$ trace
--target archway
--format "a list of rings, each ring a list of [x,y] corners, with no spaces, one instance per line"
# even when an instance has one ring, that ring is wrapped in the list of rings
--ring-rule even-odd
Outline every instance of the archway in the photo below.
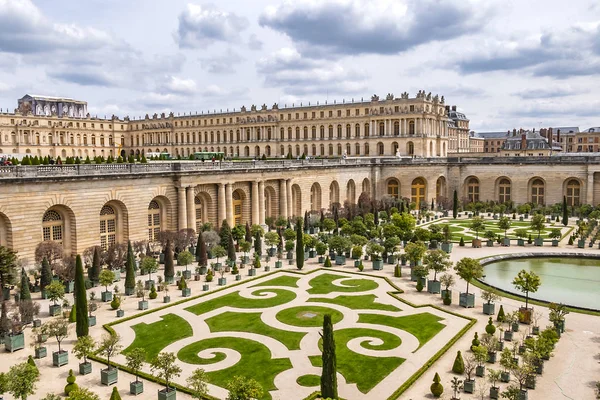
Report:
[[[427,201],[425,197],[426,187],[426,181],[420,177],[413,180],[411,186],[411,202],[416,205],[417,209],[420,209],[423,203]]]
[[[128,216],[126,208],[122,202],[115,200],[111,200],[102,207],[100,211],[100,246],[105,249],[114,244],[122,243],[128,239]]]
[[[322,207],[321,206],[321,188],[319,184],[315,182],[312,186],[311,189],[310,199],[311,211],[320,211]]]
[[[242,190],[238,189],[232,193],[233,218],[233,226],[243,224],[243,208],[244,204],[245,194]]]
[[[387,182],[386,189],[387,195],[393,197],[397,199],[399,198],[400,190],[400,185],[399,181],[395,178],[390,178]]]
[[[63,246],[63,250],[67,255],[72,254],[76,238],[75,229],[75,216],[73,212],[70,208],[63,205],[56,205],[47,209],[42,218],[42,241],[55,241]]]
[[[265,186],[264,194],[265,208],[265,217],[277,218],[278,214],[278,207],[277,198],[275,190],[272,186]]]
[[[440,204],[443,200],[447,199],[447,186],[445,177],[441,176],[437,179],[436,184],[436,203]]]
[[[350,204],[355,204],[356,202],[356,186],[354,180],[350,179],[347,184],[347,192],[346,201]]]
[[[330,208],[334,206],[335,205],[339,205],[339,186],[337,182],[338,181],[334,181],[330,184],[329,193],[329,206]]]
[[[6,214],[0,213],[0,246],[7,247],[12,249],[13,245],[12,240],[12,230],[11,223]]]
[[[170,203],[167,197],[163,196],[157,196],[149,203],[148,210],[148,240],[152,242],[157,240],[157,236],[159,232],[168,230],[167,217]]]
[[[302,201],[301,190],[299,186],[300,185],[295,184],[293,185],[292,186],[292,214],[293,216],[297,216],[302,215]]]
[[[200,192],[195,196],[194,201],[195,205],[196,225],[196,232],[202,231],[202,225],[206,223],[210,222],[209,212],[209,208],[211,203],[211,198],[209,194],[205,192]]]
[[[371,187],[370,180],[367,178],[365,178],[362,183],[362,190],[361,194],[364,193],[365,193],[370,196],[371,194]]]

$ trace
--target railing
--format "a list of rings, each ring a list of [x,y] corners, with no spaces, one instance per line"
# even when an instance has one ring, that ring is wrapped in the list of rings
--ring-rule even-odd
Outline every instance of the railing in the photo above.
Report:
[[[89,164],[67,165],[13,166],[0,166],[0,181],[5,180],[26,178],[46,178],[80,176],[127,175],[211,171],[270,170],[296,168],[322,168],[342,166],[361,166],[384,165],[388,166],[417,165],[432,165],[507,164],[600,164],[600,156],[561,156],[539,157],[485,157],[479,158],[466,156],[462,157],[440,158],[398,157],[390,158],[380,157],[336,159],[299,159],[266,160],[249,160],[213,162],[209,161],[202,162],[197,161],[153,162],[145,164]]]

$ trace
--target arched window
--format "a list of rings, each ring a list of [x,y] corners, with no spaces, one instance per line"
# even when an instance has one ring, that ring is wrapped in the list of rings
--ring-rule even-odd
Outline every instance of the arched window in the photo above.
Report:
[[[314,125],[312,128],[312,139],[316,139],[316,128]]]
[[[299,140],[300,138],[300,129],[298,126],[295,131],[295,136],[296,140]]]
[[[399,146],[397,142],[393,142],[392,145],[392,155],[396,155],[398,152],[398,150]]]
[[[398,136],[400,133],[400,125],[399,121],[395,121],[394,124],[394,135]]]
[[[409,135],[414,135],[415,133],[415,123],[414,121],[410,121],[409,124]]]
[[[399,184],[398,180],[394,179],[390,179],[388,182],[387,187],[387,194],[395,198],[399,198]]]
[[[540,179],[536,179],[532,182],[531,191],[531,203],[539,205],[543,205],[545,201],[545,186],[544,182]]]
[[[304,127],[303,131],[304,135],[304,139],[308,139],[308,127]]]
[[[579,181],[572,179],[567,182],[566,195],[567,205],[572,206],[576,206],[580,205],[580,197],[581,189]]]
[[[325,137],[325,128],[322,124],[320,127],[320,139],[324,139]]]
[[[328,149],[328,154],[329,156],[333,156],[334,149],[332,144],[329,144]]]
[[[385,124],[384,122],[380,122],[379,125],[379,134],[380,136],[384,136],[385,134]]]
[[[421,207],[421,203],[426,201],[425,196],[426,184],[423,178],[417,178],[412,182],[411,189],[411,202],[416,204],[416,206],[419,210]]]
[[[342,138],[342,125],[338,125],[337,128],[337,138]]]
[[[325,155],[325,151],[324,144],[321,144],[320,147],[320,155],[323,156]]]
[[[367,156],[369,156],[370,152],[369,145],[368,143],[365,143],[364,147],[365,151],[364,149],[364,154]]]
[[[346,145],[346,155],[349,156],[351,155],[351,146],[348,142]]]
[[[378,150],[378,154],[379,156],[383,156],[384,154],[384,144],[380,142],[377,145]]]
[[[499,185],[499,200],[497,200],[501,203],[505,203],[510,201],[511,199],[511,185],[510,181],[506,178],[504,178],[500,180]]]
[[[205,216],[204,205],[201,198],[197,195],[194,200],[195,205],[196,225],[196,232],[200,232],[203,224]]]
[[[360,152],[361,147],[359,143],[356,143],[355,146],[355,155],[358,156],[361,154],[361,150]]]
[[[355,136],[356,138],[360,137],[360,126],[361,125],[357,124],[355,126]]]
[[[370,126],[369,128],[369,123],[366,123],[364,126],[364,136],[366,137],[370,136],[369,134],[370,132],[369,133]]]
[[[161,226],[160,207],[157,201],[154,200],[150,202],[148,209],[148,240],[152,242],[156,240],[158,234],[161,230]]]
[[[106,250],[110,246],[116,244],[116,228],[117,222],[116,213],[113,207],[109,205],[106,205],[102,207],[100,214],[100,246]]]
[[[53,210],[49,210],[44,214],[42,224],[43,241],[54,241],[62,244],[63,239],[64,227],[64,222],[61,216],[58,212]]]
[[[346,126],[346,138],[351,138],[351,126],[352,125],[348,124]]]
[[[414,154],[414,143],[412,142],[408,142],[407,147],[407,153],[409,156],[413,156]]]
[[[332,125],[329,125],[328,130],[328,135],[329,139],[332,139],[334,135],[334,129]]]
[[[240,225],[242,222],[242,218],[243,204],[242,197],[239,190],[237,190],[232,194],[233,204],[233,209],[234,225]]]
[[[472,177],[468,179],[467,186],[467,197],[469,202],[478,202],[479,200],[480,187],[478,178]]]
[[[311,210],[312,211],[317,211],[321,210],[321,189],[319,184],[318,183],[314,183],[311,188],[310,196]]]

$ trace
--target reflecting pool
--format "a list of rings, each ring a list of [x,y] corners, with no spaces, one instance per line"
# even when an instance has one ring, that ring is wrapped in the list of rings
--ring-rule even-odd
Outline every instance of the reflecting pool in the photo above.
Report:
[[[538,299],[558,303],[594,309],[600,309],[600,260],[577,258],[523,258],[493,262],[485,266],[485,277],[483,281],[491,285],[512,293],[521,294],[511,283],[514,278],[520,270],[532,271],[541,277],[541,285],[539,291],[529,296]]]

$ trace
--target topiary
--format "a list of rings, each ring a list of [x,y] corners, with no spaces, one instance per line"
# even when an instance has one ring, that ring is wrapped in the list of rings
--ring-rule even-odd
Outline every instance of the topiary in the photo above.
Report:
[[[361,260],[358,267],[358,269],[361,273],[364,269],[364,266]]]
[[[149,294],[149,298],[153,300],[157,298],[157,292],[154,284],[152,284],[151,287]]]
[[[329,256],[327,256],[324,263],[324,267],[328,268],[332,267],[332,264],[330,259]]]
[[[433,383],[430,387],[431,392],[433,396],[437,398],[441,396],[443,392],[443,387],[439,380],[441,380],[439,375],[436,371],[433,381]]]
[[[479,346],[480,344],[480,342],[478,338],[478,333],[476,332],[475,331],[474,338],[472,341],[471,350],[473,350],[473,348]]]
[[[206,276],[205,277],[206,282],[212,282],[213,278],[213,273],[211,269],[210,268],[207,272]]]
[[[574,236],[570,236],[568,241],[568,245],[573,245],[574,242],[573,237]]]
[[[419,292],[421,292],[423,289],[424,288],[422,283],[421,279],[418,279],[416,286],[416,290]]]
[[[397,264],[394,269],[394,277],[401,277],[401,268],[399,264]]]
[[[120,296],[115,295],[112,300],[110,304],[112,309],[115,310],[119,308],[120,306],[121,301]]]
[[[496,320],[499,322],[505,322],[505,313],[502,305],[501,305],[498,313],[497,316]]]
[[[75,323],[76,321],[76,307],[74,303],[69,314],[69,318],[68,319],[70,323]]]
[[[464,371],[464,361],[462,357],[461,351],[458,351],[452,368],[452,372],[463,375]]]
[[[459,244],[460,247],[464,247],[465,245],[464,239],[465,238],[461,237]]]
[[[77,389],[78,389],[78,385],[75,383],[76,379],[76,378],[73,373],[73,369],[69,369],[69,374],[67,378],[67,384],[64,389],[64,392],[67,397],[69,396],[71,392]]]
[[[116,386],[112,388],[114,389],[113,390],[111,394],[110,400],[121,400],[121,397]]]
[[[234,265],[232,269],[232,275],[237,275],[239,274],[239,270],[237,265]]]
[[[39,371],[32,356],[30,354],[28,357],[27,363],[32,366],[36,368],[35,369]]]
[[[489,317],[488,323],[486,327],[485,328],[487,334],[492,335],[496,332],[496,328],[493,324],[492,317]]]

